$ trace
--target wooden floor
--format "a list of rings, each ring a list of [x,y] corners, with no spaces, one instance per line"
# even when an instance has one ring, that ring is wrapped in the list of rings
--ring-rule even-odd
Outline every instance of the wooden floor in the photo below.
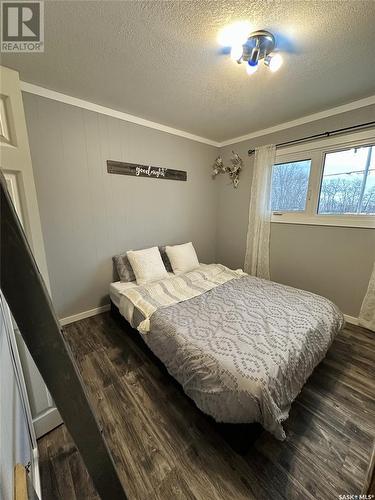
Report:
[[[125,489],[130,499],[226,499],[289,499],[337,499],[339,495],[364,493],[370,483],[375,436],[375,335],[361,328],[348,326],[336,339],[326,358],[315,371],[292,407],[289,420],[285,424],[287,439],[281,443],[266,432],[262,433],[243,456],[237,454],[212,424],[194,405],[141,345],[133,340],[136,333],[126,334],[118,322],[106,313],[69,325],[66,329],[66,335],[102,425]],[[89,499],[97,497],[80,457],[63,425],[62,426],[39,440],[41,477],[43,499]]]

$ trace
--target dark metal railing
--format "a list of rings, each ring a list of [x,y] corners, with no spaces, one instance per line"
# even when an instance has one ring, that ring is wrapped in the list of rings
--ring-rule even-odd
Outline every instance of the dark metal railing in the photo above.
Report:
[[[375,121],[369,122],[352,126],[325,132],[308,136],[301,138],[280,143],[276,144],[276,147],[285,147],[291,145],[312,141],[321,138],[325,138],[345,133],[350,131],[375,127]],[[248,155],[250,156],[255,153],[256,149],[248,149]]]

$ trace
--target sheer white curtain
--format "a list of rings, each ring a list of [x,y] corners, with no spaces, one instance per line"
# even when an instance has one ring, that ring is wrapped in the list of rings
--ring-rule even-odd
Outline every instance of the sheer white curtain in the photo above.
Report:
[[[269,261],[269,243],[270,233],[271,205],[270,201],[271,189],[272,167],[275,160],[275,153],[276,149],[274,145],[269,145],[256,148],[253,170],[249,211],[249,218],[247,238],[247,244],[244,268],[246,272],[252,275],[267,279],[270,279]]]
[[[375,263],[370,279],[368,287],[367,292],[363,301],[359,317],[359,324],[375,332]]]

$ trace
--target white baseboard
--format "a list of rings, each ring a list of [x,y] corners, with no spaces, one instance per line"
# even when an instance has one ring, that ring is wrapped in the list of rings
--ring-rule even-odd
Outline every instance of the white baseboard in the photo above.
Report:
[[[344,314],[345,321],[354,325],[359,325],[359,319],[356,317],[351,316]]]
[[[51,407],[44,412],[33,419],[33,425],[37,439],[38,439],[42,436],[55,428],[61,424],[62,420],[60,415],[56,407]]]
[[[61,326],[64,326],[71,323],[102,313],[110,310],[110,304],[108,304],[103,306],[82,312],[75,315],[70,316],[63,318],[60,319],[60,322]]]

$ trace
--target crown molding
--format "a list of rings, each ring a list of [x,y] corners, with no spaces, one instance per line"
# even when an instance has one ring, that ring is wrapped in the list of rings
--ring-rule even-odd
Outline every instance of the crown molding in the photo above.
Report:
[[[203,137],[192,134],[188,132],[170,127],[162,124],[138,117],[133,115],[100,105],[81,99],[77,98],[55,91],[36,85],[24,81],[20,81],[21,91],[33,94],[53,100],[109,116],[125,121],[150,128],[167,133],[216,147],[220,147],[220,143]]]
[[[26,92],[91,111],[109,116],[125,121],[157,130],[191,140],[219,148],[291,128],[363,107],[369,106],[375,104],[375,95],[322,111],[301,117],[297,119],[286,122],[241,136],[220,142],[199,136],[155,122],[138,117],[133,115],[77,98],[33,84],[21,80],[21,91]]]
[[[354,101],[349,103],[305,116],[291,121],[285,122],[275,126],[260,130],[241,136],[224,141],[220,143],[219,147],[223,147],[251,139],[270,134],[318,120],[357,109],[375,104],[375,95]]]

